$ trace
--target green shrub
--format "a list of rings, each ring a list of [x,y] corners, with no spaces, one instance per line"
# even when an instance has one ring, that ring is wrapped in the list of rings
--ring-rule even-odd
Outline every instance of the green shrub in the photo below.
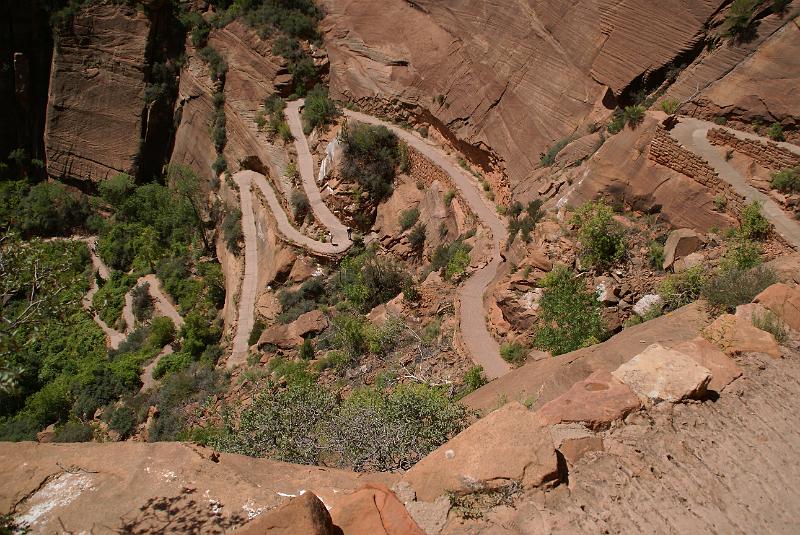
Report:
[[[266,326],[261,318],[257,318],[254,323],[248,339],[248,346],[255,345],[258,341]]]
[[[407,271],[388,257],[377,257],[373,249],[362,254],[347,258],[341,263],[338,271],[330,280],[328,293],[332,297],[331,302],[341,302],[345,301],[355,309],[366,313],[376,306],[386,302],[395,297],[403,290],[410,278]]]
[[[444,269],[444,275],[447,280],[464,272],[470,261],[469,254],[471,247],[463,243],[463,239],[460,238],[451,243],[439,245],[434,252],[431,264],[431,269],[435,271]]]
[[[706,276],[705,269],[701,266],[694,266],[680,273],[674,274],[669,276],[660,284],[658,293],[663,298],[667,310],[674,310],[692,302],[699,298],[706,282]]]
[[[316,85],[306,96],[302,114],[304,133],[309,134],[316,128],[332,123],[339,113],[333,101],[329,98],[327,89],[321,85]]]
[[[624,122],[632,129],[636,129],[643,121],[646,113],[646,109],[640,105],[635,105],[631,106],[626,106],[624,109]]]
[[[449,205],[455,197],[456,195],[456,191],[451,189],[446,192],[444,196],[444,203],[445,205]]]
[[[518,233],[522,235],[523,240],[526,244],[530,242],[532,233],[539,221],[544,218],[545,214],[541,208],[544,203],[540,198],[529,202],[523,211],[523,206],[520,202],[516,201],[509,207],[508,213],[510,217],[509,226],[509,234],[508,245],[512,245]]]
[[[121,316],[125,301],[125,295],[132,288],[136,281],[136,277],[117,271],[112,271],[109,278],[100,288],[93,297],[93,307],[98,310],[99,317],[111,327]]]
[[[16,224],[19,231],[26,237],[35,236],[52,236],[68,234],[74,229],[80,227],[90,215],[90,207],[85,196],[73,193],[60,183],[52,182],[42,182],[31,187],[26,196],[21,199],[17,207]]]
[[[774,122],[770,127],[767,132],[767,136],[773,140],[777,142],[781,142],[785,141],[782,125],[778,122]]]
[[[143,322],[151,318],[154,307],[154,302],[150,294],[150,287],[149,283],[145,282],[134,287],[131,291],[132,311],[136,319]]]
[[[752,324],[759,329],[768,332],[773,335],[776,341],[780,344],[785,344],[789,339],[785,324],[777,315],[770,311],[766,311],[764,314],[755,313],[752,318]]]
[[[588,290],[583,280],[575,277],[572,271],[564,267],[557,267],[542,280],[544,292],[540,302],[540,325],[535,329],[534,346],[542,350],[549,351],[555,356],[572,351],[599,341],[605,336],[599,303],[594,292]]]
[[[741,237],[752,240],[762,240],[767,238],[771,230],[771,225],[767,219],[763,216],[760,203],[755,201],[743,209],[740,215],[740,224],[739,233]]]
[[[309,212],[310,208],[310,204],[308,198],[305,193],[299,190],[293,190],[290,197],[290,204],[295,221],[303,221]]]
[[[777,277],[774,271],[764,266],[758,266],[750,269],[724,268],[719,270],[713,274],[703,287],[703,295],[712,307],[718,310],[733,312],[738,305],[749,303],[762,291],[777,281]]]
[[[192,364],[194,360],[190,354],[182,352],[167,354],[163,356],[156,365],[153,370],[153,376],[155,379],[159,379],[169,374],[183,371],[189,368]]]
[[[503,343],[500,349],[501,357],[510,364],[519,365],[523,363],[527,355],[527,350],[522,344],[514,342],[516,343]]]
[[[713,200],[714,205],[714,209],[719,212],[724,212],[727,206],[727,199],[725,195],[720,193],[715,196]]]
[[[148,346],[152,348],[161,348],[175,341],[176,331],[174,323],[170,318],[164,316],[160,316],[155,318],[151,321],[149,334],[147,342]]]
[[[400,162],[400,144],[395,134],[384,126],[374,126],[351,121],[340,133],[340,140],[342,144],[344,156],[342,166],[342,177],[347,180],[355,181],[377,202],[387,197],[391,191],[397,168]]]
[[[215,176],[219,176],[227,170],[227,161],[225,157],[220,153],[212,164],[212,171],[214,172]]]
[[[243,237],[241,222],[241,210],[238,208],[234,208],[226,213],[221,226],[224,241],[228,250],[237,255],[241,250],[239,244]]]
[[[800,192],[800,167],[794,169],[790,168],[783,169],[777,172],[772,175],[771,187],[783,193],[796,193]]]
[[[199,56],[208,64],[210,77],[215,81],[224,81],[228,66],[226,62],[215,48],[207,46],[199,50]]]
[[[412,231],[408,234],[408,240],[412,250],[419,252],[423,249],[426,237],[426,227],[422,224],[418,224],[413,227]]]
[[[759,244],[745,238],[735,238],[729,242],[727,251],[721,263],[724,268],[749,269],[762,263],[761,252],[761,248]]]
[[[53,441],[61,443],[74,442],[88,442],[92,440],[93,436],[93,430],[91,426],[82,422],[70,421],[61,426],[57,427],[54,434]]]
[[[680,106],[680,102],[675,99],[664,99],[660,105],[662,110],[669,115],[675,114]]]
[[[654,240],[649,244],[648,253],[648,259],[650,267],[655,270],[660,271],[663,269],[664,257],[664,245]]]
[[[626,254],[626,243],[624,235],[624,230],[618,222],[614,220],[614,214],[611,208],[602,201],[588,202],[577,209],[571,221],[573,225],[577,226],[577,234],[580,241],[580,250],[581,258],[589,265],[599,269],[605,269],[622,260]]]
[[[752,23],[756,8],[759,4],[759,0],[734,0],[730,7],[725,19],[723,27],[727,36],[737,40],[745,40],[749,38],[753,31]]]
[[[109,429],[113,430],[119,433],[121,439],[124,440],[132,434],[136,424],[136,417],[132,408],[127,406],[122,406],[112,410],[108,420]]]
[[[574,140],[574,136],[568,136],[558,141],[545,152],[540,155],[540,167],[548,167],[554,164],[557,156],[566,146]]]
[[[612,115],[612,118],[607,128],[608,132],[613,135],[618,133],[623,130],[626,122],[623,110],[617,108]]]
[[[120,173],[100,182],[98,186],[98,191],[102,199],[117,209],[128,199],[135,189],[135,183],[132,177],[124,173]]]
[[[463,393],[464,395],[474,391],[488,383],[488,382],[483,372],[482,366],[472,366],[467,372],[464,377],[465,390]]]
[[[313,344],[310,339],[304,339],[303,343],[299,346],[299,357],[301,360],[308,361],[313,359],[315,353]]]
[[[418,207],[414,207],[409,209],[402,212],[399,217],[399,223],[403,231],[410,229],[418,221],[420,214]]]

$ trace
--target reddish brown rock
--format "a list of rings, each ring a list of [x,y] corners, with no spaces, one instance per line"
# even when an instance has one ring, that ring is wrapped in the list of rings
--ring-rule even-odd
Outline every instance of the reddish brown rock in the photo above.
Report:
[[[663,269],[667,269],[671,267],[675,261],[695,252],[700,248],[702,241],[700,235],[691,229],[677,229],[670,233],[664,247],[664,256]]]
[[[587,454],[591,452],[604,451],[603,439],[598,436],[585,437],[572,439],[566,439],[558,449],[562,453],[569,464],[574,465]]]
[[[289,275],[289,280],[296,283],[300,283],[314,276],[317,268],[312,260],[307,257],[298,257],[295,261]]]
[[[711,378],[710,370],[696,363],[692,358],[678,351],[666,348],[658,344],[653,344],[613,372],[614,376],[629,386],[641,399],[656,403],[664,401],[676,402],[686,399],[703,397]]]
[[[689,356],[698,364],[711,372],[712,378],[708,385],[708,389],[713,391],[720,392],[730,383],[742,375],[742,370],[734,361],[718,349],[717,347],[700,336],[690,341],[685,342],[674,347],[675,350]]]
[[[143,119],[146,109],[144,101],[146,52],[151,26],[150,21],[143,11],[130,6],[111,3],[100,3],[81,9],[64,29],[59,31],[51,68],[47,117],[44,136],[48,175],[59,178],[63,176],[81,180],[99,181],[121,172],[132,173],[140,146]]]
[[[324,330],[328,325],[328,321],[324,313],[319,310],[313,310],[299,316],[296,320],[289,324],[277,324],[269,327],[263,331],[258,341],[257,345],[260,349],[268,345],[272,345],[284,349],[292,349],[302,344],[305,336],[311,334],[316,334]]]
[[[369,484],[364,487],[350,494],[339,497],[331,501],[331,515],[336,526],[341,529],[344,534],[363,535],[425,535],[396,496],[386,487],[382,485]]]
[[[702,336],[715,345],[728,355],[733,355],[745,353],[763,353],[777,359],[781,356],[780,348],[773,335],[754,327],[751,322],[745,321],[743,318],[728,314],[719,317],[703,331]]]
[[[324,313],[319,310],[313,310],[299,316],[291,325],[292,331],[298,336],[302,337],[308,334],[318,334],[328,327],[328,322]]]
[[[754,298],[754,303],[760,304],[775,314],[788,326],[795,330],[800,331],[800,290],[796,287],[792,287],[782,283],[778,283],[769,287]]]
[[[537,413],[547,424],[572,423],[582,423],[591,429],[597,430],[606,428],[613,422],[621,419],[631,412],[641,407],[641,402],[629,387],[614,377],[608,371],[597,371],[584,380],[576,383],[565,393],[544,405]]]
[[[449,492],[460,494],[473,492],[505,485],[510,481],[518,481],[526,488],[538,487],[557,478],[557,465],[555,451],[548,428],[538,416],[517,402],[512,402],[483,418],[427,456],[408,471],[402,478],[413,488],[419,501],[430,502]]]
[[[278,508],[258,516],[252,521],[234,531],[235,535],[292,535],[296,534],[321,535],[338,535],[342,533],[334,526],[330,515],[325,506],[315,494],[307,492],[300,496],[293,498],[285,504]]]

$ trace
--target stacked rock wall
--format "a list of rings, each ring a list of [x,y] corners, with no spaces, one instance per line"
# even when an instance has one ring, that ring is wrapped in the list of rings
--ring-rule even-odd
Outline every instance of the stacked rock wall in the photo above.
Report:
[[[682,147],[663,127],[659,126],[651,143],[649,153],[649,159],[657,163],[689,177],[709,189],[712,195],[723,195],[727,200],[727,211],[737,216],[745,204],[745,200],[728,184],[720,179],[717,172],[702,158]]]
[[[765,168],[777,171],[786,168],[800,166],[800,157],[772,142],[762,142],[758,140],[740,138],[726,130],[719,128],[708,130],[707,138],[714,145],[729,147],[751,158],[757,163]]]

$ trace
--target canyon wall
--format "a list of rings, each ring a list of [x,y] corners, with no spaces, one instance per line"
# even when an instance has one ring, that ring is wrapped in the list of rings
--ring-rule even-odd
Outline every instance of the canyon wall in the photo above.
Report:
[[[702,40],[703,26],[724,2],[676,0],[666,2],[581,0],[574,2],[551,0],[509,2],[468,0],[416,1],[327,0],[324,4],[328,15],[322,24],[330,60],[331,93],[337,98],[354,101],[364,108],[412,114],[443,130],[475,163],[486,166],[496,158],[506,170],[512,186],[524,179],[538,164],[540,153],[554,142],[573,133],[582,126],[605,117],[622,92],[681,57],[691,54]]]
[[[47,173],[54,178],[62,177],[97,182],[120,172],[134,173],[143,133],[146,52],[151,24],[144,12],[124,5],[98,4],[79,12],[57,36],[52,64],[44,141],[47,159]]]

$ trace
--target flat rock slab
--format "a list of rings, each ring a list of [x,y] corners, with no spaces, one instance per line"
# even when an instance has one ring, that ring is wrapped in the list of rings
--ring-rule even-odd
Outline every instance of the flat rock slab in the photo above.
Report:
[[[676,345],[673,349],[689,356],[698,364],[711,372],[712,378],[708,385],[708,389],[718,392],[720,392],[730,383],[742,375],[742,370],[733,360],[722,352],[717,347],[701,337],[696,338],[696,339]]]
[[[363,488],[346,495],[339,495],[331,501],[331,513],[334,524],[346,534],[361,535],[424,535],[424,531],[420,528],[403,505],[391,490],[382,485],[368,484]]]
[[[796,331],[800,331],[800,289],[782,283],[778,283],[769,287],[756,296],[754,302],[760,304],[782,319],[785,324]]]
[[[718,347],[729,356],[747,353],[762,353],[777,359],[781,356],[780,348],[773,335],[757,328],[743,318],[728,314],[719,317],[710,325],[703,330],[703,337]]]
[[[541,418],[547,423],[552,425],[563,423],[582,423],[591,429],[596,430],[605,429],[614,421],[622,419],[631,412],[641,407],[641,403],[630,387],[615,377],[609,371],[597,371],[584,380],[575,383],[568,391],[544,405],[538,412]]]
[[[699,365],[690,356],[675,350],[666,348],[658,344],[654,344],[612,372],[613,376],[629,386],[640,398],[655,403],[663,401],[676,402],[689,398],[699,398],[704,394],[712,376],[708,369]]]
[[[419,501],[430,502],[447,493],[465,494],[482,490],[502,487],[513,481],[521,482],[525,488],[532,488],[557,479],[557,464],[556,453],[548,427],[537,415],[518,402],[512,402],[483,418],[431,453],[409,470],[402,479],[414,489]]]

